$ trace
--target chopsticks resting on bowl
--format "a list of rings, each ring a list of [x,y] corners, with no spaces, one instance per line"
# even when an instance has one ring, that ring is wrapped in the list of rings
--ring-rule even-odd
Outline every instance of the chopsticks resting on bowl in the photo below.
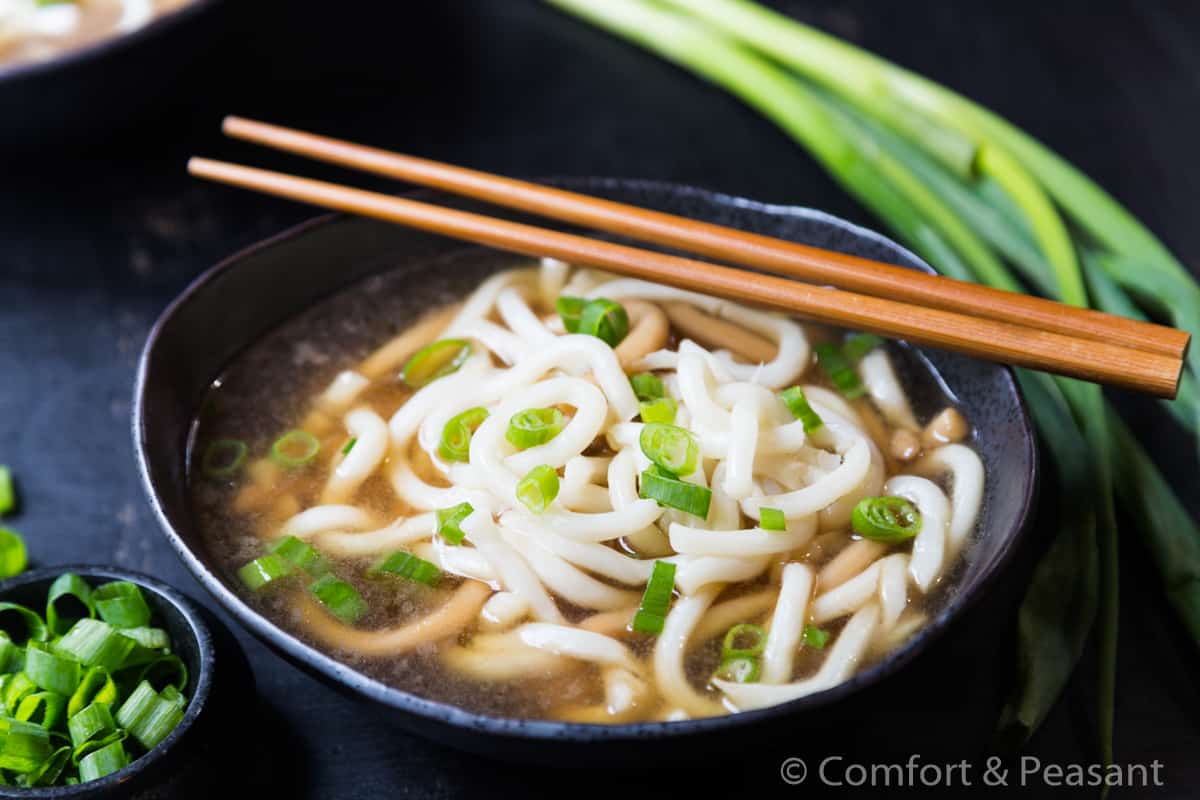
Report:
[[[998,300],[981,313],[974,306],[983,303],[972,291],[983,287],[808,247],[793,251],[790,243],[598,199],[416,159],[411,160],[458,177],[446,186],[427,176],[422,182],[524,210],[547,215],[799,277],[852,286],[849,291],[719,265],[286,174],[195,157],[188,164],[193,175],[341,211],[372,217],[531,256],[547,256],[791,313],[823,323],[859,329],[994,360],[1170,397],[1176,393],[1188,337],[1183,331],[1087,311],[1078,327],[1059,318],[1084,311],[1048,301],[987,289],[1014,313],[996,320]],[[225,126],[236,134],[296,152],[391,175],[378,161],[410,158],[233,118]],[[693,247],[687,231],[695,225],[701,245]],[[502,188],[511,184],[519,201]],[[555,206],[560,198],[572,211]]]

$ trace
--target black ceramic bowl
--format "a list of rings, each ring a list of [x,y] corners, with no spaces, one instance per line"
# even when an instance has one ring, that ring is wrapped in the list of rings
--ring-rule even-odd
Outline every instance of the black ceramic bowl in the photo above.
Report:
[[[434,260],[469,248],[460,243],[365,219],[334,216],[317,219],[244,251],[205,273],[166,310],[150,334],[139,367],[133,409],[133,436],[143,482],[155,512],[172,546],[195,576],[241,624],[288,659],[321,678],[372,701],[403,726],[436,739],[489,755],[558,764],[635,763],[675,756],[693,758],[704,752],[742,753],[754,740],[802,741],[805,730],[817,731],[824,742],[836,720],[844,722],[857,742],[870,735],[869,715],[897,710],[896,698],[931,697],[923,706],[923,721],[936,728],[935,706],[951,712],[969,707],[971,696],[989,706],[982,679],[997,661],[995,627],[955,625],[988,636],[975,642],[954,639],[934,655],[927,655],[941,635],[983,597],[1006,595],[998,578],[1025,526],[1035,487],[1034,437],[1010,370],[942,351],[908,352],[931,361],[974,425],[988,476],[981,535],[966,554],[964,571],[944,609],[900,650],[831,690],[772,708],[712,719],[605,726],[487,717],[418,697],[371,679],[293,636],[250,608],[224,580],[192,517],[185,477],[185,453],[191,421],[209,384],[241,350],[289,318],[349,284],[388,269],[410,270],[415,283]],[[920,269],[930,269],[909,252],[879,235],[812,209],[767,205],[684,187],[617,180],[578,180],[559,183],[591,194]],[[970,718],[984,737],[994,720],[985,710]],[[964,671],[974,679],[953,695],[943,690],[948,680],[963,684]],[[424,194],[442,204],[475,209],[471,202]],[[1001,603],[988,620],[1011,619],[1011,606]],[[920,668],[902,670],[921,653]],[[898,673],[921,678],[907,686]],[[906,725],[905,742],[913,742],[915,731]]]
[[[103,778],[74,786],[28,788],[0,785],[0,797],[69,799],[127,797],[129,793],[162,777],[176,759],[180,741],[187,735],[207,706],[213,682],[215,649],[212,634],[197,607],[174,589],[147,575],[115,568],[80,565],[68,565],[36,569],[0,583],[0,601],[15,602],[36,609],[44,608],[50,584],[64,572],[75,572],[93,585],[112,580],[129,581],[140,586],[152,611],[155,624],[166,629],[171,639],[173,651],[183,660],[188,670],[189,683],[184,693],[188,698],[188,705],[180,723],[159,745],[126,767]]]
[[[130,32],[107,37],[44,61],[0,64],[0,108],[7,112],[0,116],[0,161],[17,160],[30,151],[91,142],[133,122],[140,111],[171,89],[173,80],[203,51],[220,29],[222,0],[191,0],[187,5],[151,20],[148,24]]]

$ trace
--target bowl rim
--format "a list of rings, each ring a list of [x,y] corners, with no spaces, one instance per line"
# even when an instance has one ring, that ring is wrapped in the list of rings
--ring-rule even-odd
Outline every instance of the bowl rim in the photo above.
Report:
[[[176,589],[157,579],[143,573],[114,566],[76,563],[40,567],[0,581],[0,599],[16,588],[46,580],[51,581],[65,573],[72,572],[84,578],[126,580],[160,597],[178,612],[186,622],[198,654],[198,668],[193,691],[182,719],[165,739],[145,754],[121,769],[102,778],[73,786],[23,787],[0,787],[0,797],[59,798],[86,797],[113,789],[148,769],[168,755],[194,724],[206,707],[214,679],[215,650],[211,632],[195,603]]]
[[[138,362],[131,413],[132,436],[139,477],[156,519],[175,552],[202,586],[246,629],[285,658],[304,667],[370,701],[438,723],[511,739],[530,741],[567,740],[576,742],[629,741],[679,737],[753,725],[765,720],[828,706],[895,674],[946,633],[948,626],[979,602],[1005,572],[1028,528],[1039,477],[1036,443],[1029,413],[1011,367],[996,364],[1007,384],[1007,394],[1015,404],[1025,457],[1029,466],[1018,513],[992,562],[969,591],[956,593],[941,611],[894,653],[831,688],[776,705],[720,716],[667,722],[659,721],[616,724],[582,723],[494,716],[467,711],[451,704],[427,699],[367,676],[281,628],[247,604],[184,541],[171,522],[158,498],[145,445],[144,397],[152,357],[162,333],[176,313],[209,284],[250,256],[304,236],[313,229],[345,220],[349,215],[334,213],[311,218],[245,247],[202,272],[164,309],[150,331]],[[837,228],[854,237],[892,248],[921,269],[934,272],[928,264],[905,247],[879,233],[823,211],[799,205],[767,203],[683,184],[656,180],[603,177],[542,178],[559,187],[582,191],[608,189],[655,192],[697,199],[708,205],[729,205],[774,216],[800,217]],[[415,198],[446,197],[444,193],[423,189],[404,194]]]
[[[50,58],[42,60],[16,62],[10,65],[0,65],[0,85],[18,82],[23,79],[36,77],[102,58],[148,39],[169,28],[185,24],[193,17],[203,13],[220,4],[224,0],[187,0],[186,4],[157,16],[145,24],[131,31],[103,37]]]

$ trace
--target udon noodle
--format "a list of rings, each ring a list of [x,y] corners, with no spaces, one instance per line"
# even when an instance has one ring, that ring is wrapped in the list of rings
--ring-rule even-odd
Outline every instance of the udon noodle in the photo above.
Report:
[[[259,575],[244,594],[324,649],[401,687],[476,710],[590,722],[685,719],[765,707],[831,688],[900,645],[925,623],[933,596],[943,590],[975,529],[985,479],[982,461],[966,443],[970,426],[951,405],[926,410],[923,428],[885,344],[827,331],[713,297],[543,261],[540,266],[495,272],[461,303],[433,312],[337,375],[293,416],[293,441],[276,440],[275,460],[231,435],[278,437],[283,431],[235,431],[200,420],[192,469],[201,506],[227,506],[248,533],[240,540],[214,539],[231,568],[275,552],[322,559],[320,571]]]

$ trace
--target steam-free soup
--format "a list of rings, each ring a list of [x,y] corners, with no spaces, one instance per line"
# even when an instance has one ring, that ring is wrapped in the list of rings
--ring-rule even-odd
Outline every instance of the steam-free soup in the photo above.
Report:
[[[702,717],[767,706],[828,689],[895,649],[924,624],[975,530],[985,476],[969,427],[927,367],[909,350],[866,336],[818,328],[727,301],[547,261],[493,273],[487,263],[450,263],[428,272],[418,288],[404,272],[370,279],[292,321],[243,354],[212,388],[195,430],[189,455],[194,505],[209,547],[244,596],[279,624],[366,673],[418,695],[491,714],[603,723]]]

